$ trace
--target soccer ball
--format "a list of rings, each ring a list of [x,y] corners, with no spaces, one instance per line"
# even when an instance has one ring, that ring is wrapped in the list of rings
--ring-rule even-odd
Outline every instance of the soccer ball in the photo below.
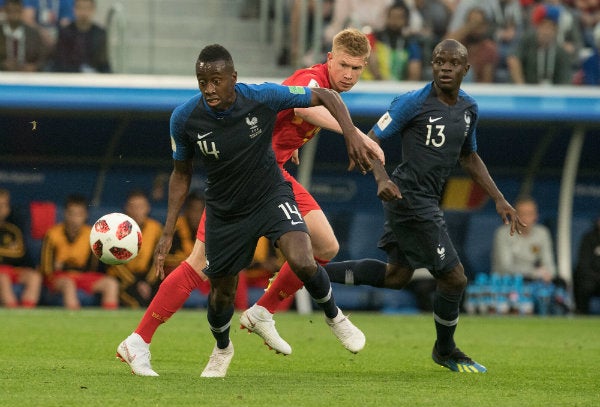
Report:
[[[122,213],[110,213],[99,218],[93,225],[90,235],[90,245],[93,253],[101,261],[107,264],[112,265],[124,264],[135,258],[140,250],[142,242],[142,234],[139,225],[130,217]]]

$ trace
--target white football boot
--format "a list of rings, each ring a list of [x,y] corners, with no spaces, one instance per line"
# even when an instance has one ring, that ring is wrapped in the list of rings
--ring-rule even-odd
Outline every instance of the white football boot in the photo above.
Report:
[[[284,355],[288,355],[292,353],[292,348],[279,334],[275,327],[275,322],[271,313],[265,308],[259,305],[255,304],[241,314],[240,318],[241,328],[243,329],[247,329],[249,333],[254,332],[263,339],[265,344],[271,349],[275,350],[276,353],[280,353]]]
[[[340,341],[346,349],[353,353],[357,353],[364,348],[366,340],[365,335],[355,326],[349,320],[338,307],[338,313],[336,317],[332,319],[325,317],[326,321],[335,335]]]
[[[230,341],[228,346],[223,349],[218,348],[216,344],[205,368],[201,374],[201,377],[214,378],[225,377],[229,366],[232,359],[234,355],[234,350],[232,342]]]
[[[150,362],[151,356],[148,344],[142,339],[140,335],[136,333],[133,333],[121,342],[117,348],[116,355],[120,360],[127,363],[130,367],[133,374],[141,376],[159,376],[152,368]]]

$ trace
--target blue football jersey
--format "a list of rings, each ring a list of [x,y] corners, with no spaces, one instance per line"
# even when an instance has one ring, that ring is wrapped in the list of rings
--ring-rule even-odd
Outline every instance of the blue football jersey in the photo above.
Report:
[[[226,112],[215,112],[207,106],[200,93],[175,109],[171,117],[170,127],[174,160],[185,160],[197,156],[201,159],[207,172],[206,203],[217,216],[244,216],[258,207],[276,191],[279,185],[285,182],[275,159],[271,143],[273,128],[278,112],[285,109],[310,106],[311,98],[310,88],[265,83],[258,85],[251,85],[239,83],[235,85],[236,99],[234,103]]]
[[[429,83],[421,89],[409,92],[395,98],[387,111],[379,120],[372,129],[376,136],[382,140],[394,137],[402,137],[402,162],[393,172],[391,178],[397,183],[404,198],[402,204],[404,208],[415,213],[426,213],[438,211],[442,192],[448,177],[456,166],[460,154],[476,151],[476,128],[478,117],[478,106],[474,99],[461,90],[456,104],[451,106],[445,104],[438,100],[433,84]]]

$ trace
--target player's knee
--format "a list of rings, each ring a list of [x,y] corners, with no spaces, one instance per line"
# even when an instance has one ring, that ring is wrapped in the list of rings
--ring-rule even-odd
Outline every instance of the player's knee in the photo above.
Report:
[[[210,298],[210,303],[212,308],[218,313],[222,312],[229,307],[234,303],[235,295],[235,289],[220,289],[218,290],[211,287]]]
[[[334,258],[338,254],[339,250],[339,243],[335,240],[331,242],[326,245],[322,247],[317,248],[317,247],[313,248],[314,253],[314,257],[320,260],[328,261]]]
[[[386,272],[384,283],[384,288],[397,289],[402,289],[407,285],[411,278],[412,274],[407,269],[397,266],[393,265],[389,265]]]
[[[307,259],[303,258],[301,259],[297,259],[294,261],[290,261],[288,258],[288,262],[291,268],[301,281],[305,281],[314,275],[317,269],[317,266],[314,259]]]
[[[442,290],[450,292],[463,292],[467,285],[468,280],[464,273],[464,268],[460,263],[455,267],[441,279],[438,280],[438,283],[442,289]]]

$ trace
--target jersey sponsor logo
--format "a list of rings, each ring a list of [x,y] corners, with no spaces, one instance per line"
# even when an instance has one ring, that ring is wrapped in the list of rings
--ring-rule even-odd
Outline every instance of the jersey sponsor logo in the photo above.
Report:
[[[380,130],[385,130],[385,129],[392,121],[392,119],[389,113],[390,112],[386,112],[378,121],[376,124]]]
[[[212,131],[210,132],[208,132],[201,135],[198,132],[197,134],[198,140],[200,140],[208,136],[213,133]]]
[[[432,123],[437,122],[437,121],[442,119],[442,117],[440,117],[434,118],[430,116],[429,119],[429,123]]]
[[[306,92],[305,88],[301,86],[288,86],[290,93],[295,94],[305,94]]]

